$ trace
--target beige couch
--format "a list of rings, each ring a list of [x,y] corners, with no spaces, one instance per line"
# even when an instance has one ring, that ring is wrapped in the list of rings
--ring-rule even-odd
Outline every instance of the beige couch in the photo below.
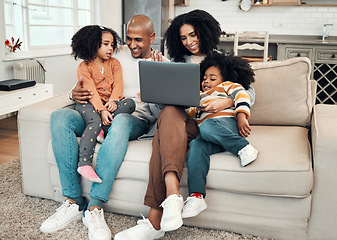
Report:
[[[197,217],[184,220],[186,225],[224,230],[278,239],[337,239],[337,105],[313,105],[312,92],[315,92],[315,82],[308,79],[311,71],[308,58],[297,58],[280,62],[252,63],[256,76],[256,81],[253,85],[256,91],[256,102],[251,111],[252,133],[248,140],[259,150],[257,161],[242,169],[238,157],[226,152],[212,155],[210,170],[207,180],[207,200],[208,208]],[[54,110],[65,107],[71,107],[72,102],[68,100],[68,95],[64,94],[40,103],[25,107],[19,111],[18,120],[20,148],[22,166],[23,190],[24,194],[63,201],[57,167],[51,147],[49,117]],[[130,142],[125,159],[119,171],[108,202],[105,206],[106,211],[139,216],[148,212],[148,208],[142,205],[148,177],[148,165],[151,153],[151,140]],[[181,181],[181,193],[187,198],[186,170]],[[82,179],[84,194],[88,196],[91,183]],[[97,144],[96,153],[101,145]]]

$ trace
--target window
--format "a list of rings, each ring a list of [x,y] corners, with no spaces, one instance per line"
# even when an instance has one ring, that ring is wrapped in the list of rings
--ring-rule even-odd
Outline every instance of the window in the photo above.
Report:
[[[6,39],[10,40],[12,36],[16,39],[20,38],[23,43],[21,48],[22,52],[26,52],[59,48],[69,49],[72,36],[78,29],[86,25],[93,24],[94,20],[94,0],[4,0],[5,29],[6,35]]]

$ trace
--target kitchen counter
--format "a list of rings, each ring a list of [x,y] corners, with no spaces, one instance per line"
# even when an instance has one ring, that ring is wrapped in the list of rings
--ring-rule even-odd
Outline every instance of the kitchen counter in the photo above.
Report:
[[[322,36],[314,35],[270,35],[269,38],[269,43],[272,44],[292,44],[313,45],[337,45],[337,36],[328,36],[326,40],[322,40]],[[234,40],[234,36],[223,36],[220,38],[220,42],[233,42]],[[263,40],[261,39],[256,39],[255,42],[263,42]],[[239,40],[242,41],[244,40]]]

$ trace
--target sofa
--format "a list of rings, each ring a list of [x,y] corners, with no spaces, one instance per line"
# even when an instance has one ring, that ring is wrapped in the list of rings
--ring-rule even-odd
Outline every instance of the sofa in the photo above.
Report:
[[[282,61],[251,63],[255,73],[254,87],[256,92],[256,102],[252,107],[249,121],[252,126],[252,132],[248,139],[251,144],[259,150],[257,160],[244,168],[240,166],[239,158],[227,152],[218,153],[211,156],[210,170],[207,179],[207,195],[206,200],[208,208],[196,217],[184,220],[184,225],[223,230],[276,239],[337,239],[337,105],[315,105],[316,81],[310,80],[311,64],[308,58],[299,57]],[[63,201],[58,171],[51,146],[50,125],[50,113],[61,108],[73,108],[73,102],[68,99],[68,92],[36,104],[19,109],[18,122],[23,189],[24,194],[59,201]],[[149,162],[152,148],[151,140],[130,141],[125,159],[120,168],[108,201],[104,206],[105,211],[135,216],[146,215],[150,209],[142,204],[147,186]],[[185,168],[180,185],[182,196],[187,198],[187,171]],[[84,196],[88,197],[91,185],[89,181],[82,179]],[[96,144],[95,157],[101,145]]]

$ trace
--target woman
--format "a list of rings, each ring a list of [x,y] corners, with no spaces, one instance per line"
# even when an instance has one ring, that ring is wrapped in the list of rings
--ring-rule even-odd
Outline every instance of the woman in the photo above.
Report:
[[[218,44],[221,33],[221,29],[218,22],[207,12],[200,10],[196,10],[177,16],[172,22],[172,23],[165,33],[164,40],[168,49],[168,52],[172,60],[176,62],[201,62],[196,60],[199,57],[203,57],[212,51],[216,49]]]
[[[185,162],[188,143],[197,136],[199,132],[196,124],[193,120],[189,120],[183,108],[175,106],[166,106],[159,115],[157,124],[158,128],[154,136],[153,143],[153,149],[150,162],[148,187],[145,197],[144,204],[150,207],[150,211],[147,219],[139,220],[136,226],[119,233],[115,236],[115,240],[124,239],[157,239],[165,235],[165,231],[172,231],[180,228],[183,223],[181,213],[183,206],[183,199],[179,191],[179,183]],[[213,16],[202,10],[195,10],[176,17],[166,32],[164,38],[170,56],[172,61],[179,62],[200,63],[207,54],[215,50],[219,42],[221,31],[219,24]],[[234,105],[232,99],[219,99],[206,106],[205,111],[216,112]]]

